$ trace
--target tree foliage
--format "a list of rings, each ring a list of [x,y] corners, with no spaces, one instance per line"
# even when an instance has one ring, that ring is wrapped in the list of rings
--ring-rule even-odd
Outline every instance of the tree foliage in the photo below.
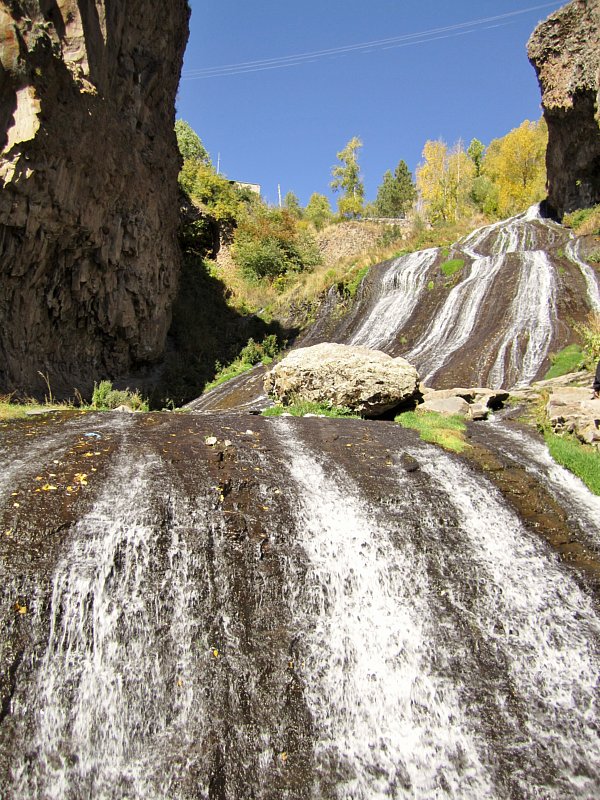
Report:
[[[424,210],[431,222],[457,220],[463,214],[469,202],[469,195],[475,175],[475,164],[463,149],[461,141],[450,150],[444,141],[426,141],[423,151],[423,161],[417,169],[417,186]]]
[[[300,229],[294,216],[286,209],[273,209],[262,205],[254,208],[251,213],[246,213],[240,221],[235,233],[232,253],[235,261],[245,275],[251,279],[273,279],[290,273],[310,270],[320,262],[321,258],[315,241],[308,231]]]
[[[473,162],[475,166],[475,177],[479,177],[481,173],[481,166],[486,147],[480,140],[473,138],[470,143],[466,153]]]
[[[303,210],[299,200],[295,193],[289,190],[286,194],[283,200],[283,207],[288,211],[297,219],[301,219],[303,216]]]
[[[322,230],[325,226],[331,222],[333,215],[329,200],[325,195],[317,193],[313,193],[310,198],[304,212],[305,219],[311,223],[317,231]]]
[[[525,121],[517,128],[509,132],[506,136],[491,141],[482,163],[482,173],[490,179],[497,189],[497,204],[496,213],[500,216],[507,216],[523,210],[544,197],[546,180],[545,157],[548,136],[546,122],[542,119],[536,122]]]
[[[358,152],[363,145],[362,141],[357,137],[353,137],[341,151],[336,154],[339,163],[333,166],[331,172],[332,176],[331,187],[335,192],[341,191],[343,193],[338,201],[338,209],[341,216],[353,218],[360,216],[363,207],[364,195],[364,187],[358,161]]]
[[[398,164],[393,174],[389,170],[384,174],[382,182],[378,189],[375,205],[376,216],[384,217],[403,217],[410,209],[416,197],[416,189],[409,169],[405,161],[401,160]]]
[[[210,157],[200,138],[188,123],[184,120],[178,119],[175,123],[175,131],[179,150],[184,161],[192,161],[199,164],[210,165],[211,161]]]

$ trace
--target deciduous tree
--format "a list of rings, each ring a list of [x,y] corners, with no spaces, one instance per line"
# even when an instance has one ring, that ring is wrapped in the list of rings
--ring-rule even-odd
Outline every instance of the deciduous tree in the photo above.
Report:
[[[188,160],[207,165],[211,165],[211,160],[209,155],[200,138],[188,123],[184,120],[178,119],[175,123],[175,131],[177,139],[178,147],[184,161]]]
[[[304,213],[305,219],[309,221],[315,228],[318,232],[331,221],[333,215],[329,200],[325,195],[317,193],[313,193],[310,198]]]
[[[357,137],[353,137],[347,144],[343,150],[337,153],[337,158],[340,163],[332,167],[332,176],[331,187],[335,192],[342,191],[343,193],[338,202],[338,209],[341,215],[347,217],[359,217],[362,211],[364,198],[364,186],[358,162],[358,152],[362,146],[362,141]]]
[[[543,119],[536,122],[525,121],[517,128],[512,130],[505,136],[491,142],[482,163],[482,171],[496,186],[498,197],[497,212],[499,216],[506,216],[523,210],[544,197],[546,180],[545,157],[547,142],[547,127]]]

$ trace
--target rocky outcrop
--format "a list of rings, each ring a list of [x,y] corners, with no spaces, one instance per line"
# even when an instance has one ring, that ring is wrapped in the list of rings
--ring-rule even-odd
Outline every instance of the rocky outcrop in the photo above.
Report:
[[[600,448],[600,399],[592,398],[589,389],[572,387],[566,387],[552,391],[546,406],[546,417],[556,433],[572,433],[583,442]]]
[[[588,207],[600,201],[600,0],[573,0],[537,27],[528,42],[528,55],[537,72],[542,94],[543,109],[549,132],[547,163],[549,203],[559,216],[574,209]]]
[[[175,98],[188,27],[188,0],[18,0],[0,3],[0,325],[0,389],[35,391],[41,386],[38,371],[47,374],[55,393],[72,393],[74,386],[86,392],[95,379],[123,374],[133,366],[154,361],[162,354],[179,272],[177,174],[180,162],[173,130]]]
[[[419,379],[416,369],[401,357],[394,358],[380,351],[338,344],[322,343],[311,347],[295,349],[290,353],[267,374],[264,385],[267,392],[278,401],[287,404],[300,400],[347,407],[365,417],[377,417],[401,404],[416,400],[419,393]]]
[[[501,390],[494,390],[483,387],[457,388],[442,390],[434,390],[422,387],[423,403],[419,406],[419,410],[426,411],[432,411],[446,415],[459,415],[474,420],[486,420],[491,411],[501,408],[510,395],[509,391]]]

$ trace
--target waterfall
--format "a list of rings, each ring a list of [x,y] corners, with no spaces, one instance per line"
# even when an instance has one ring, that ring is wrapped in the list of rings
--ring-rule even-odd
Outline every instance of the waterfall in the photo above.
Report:
[[[566,252],[568,258],[579,267],[586,283],[589,302],[592,310],[600,313],[600,291],[598,277],[594,269],[581,258],[580,251],[581,244],[579,239],[572,239],[567,243]]]
[[[547,356],[556,324],[556,285],[552,266],[545,252],[541,251],[534,251],[521,253],[521,266],[517,291],[509,312],[510,323],[502,333],[502,339],[498,347],[498,354],[488,377],[488,385],[493,388],[527,385],[534,380],[541,364]]]
[[[190,554],[180,528],[161,519],[156,508],[156,486],[160,485],[158,461],[132,464],[124,455],[115,465],[113,475],[98,503],[80,520],[73,533],[73,543],[56,567],[50,605],[50,625],[47,644],[37,664],[33,681],[16,699],[13,714],[24,723],[27,719],[34,730],[31,737],[23,730],[25,746],[12,766],[14,800],[35,797],[63,800],[72,797],[161,799],[169,794],[169,772],[161,776],[162,790],[154,790],[151,763],[153,749],[172,750],[173,761],[203,716],[202,692],[194,691],[193,673],[200,667],[193,644],[202,633],[191,597],[200,589],[190,580]],[[161,513],[167,515],[175,498],[166,499]],[[163,546],[166,550],[164,564],[161,555]],[[165,660],[165,647],[171,652]]]
[[[293,594],[294,615],[298,622],[306,697],[315,722],[316,756],[321,778],[321,796],[364,800],[375,798],[539,798],[558,800],[596,797],[600,787],[595,767],[600,756],[597,732],[597,678],[599,665],[600,622],[591,601],[570,576],[521,525],[490,486],[457,460],[427,445],[410,451],[430,481],[415,480],[399,470],[393,515],[365,500],[349,474],[303,444],[292,421],[278,422],[279,435],[286,443],[296,502],[296,525],[310,564],[304,580]]]
[[[394,342],[398,333],[410,317],[418,303],[419,299],[426,287],[428,271],[437,258],[439,251],[434,248],[413,253],[396,259],[386,271],[381,283],[377,297],[370,312],[363,320],[359,328],[349,339],[348,344],[365,346],[374,349],[384,349]]]

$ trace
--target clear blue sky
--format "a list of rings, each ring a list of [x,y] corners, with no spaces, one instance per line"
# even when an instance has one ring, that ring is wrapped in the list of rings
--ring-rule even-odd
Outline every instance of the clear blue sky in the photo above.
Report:
[[[355,135],[364,142],[360,160],[368,200],[374,198],[383,173],[404,159],[413,173],[426,140],[442,138],[450,144],[462,138],[467,145],[474,136],[487,144],[527,119],[536,119],[541,115],[539,90],[535,74],[526,57],[526,43],[536,24],[564,3],[536,0],[333,0],[245,0],[192,0],[191,31],[177,103],[177,115],[191,123],[216,162],[220,152],[222,171],[235,180],[260,183],[266,200],[276,203],[278,182],[283,192],[294,191],[304,205],[314,190],[334,198],[329,188],[330,172],[337,153]]]

